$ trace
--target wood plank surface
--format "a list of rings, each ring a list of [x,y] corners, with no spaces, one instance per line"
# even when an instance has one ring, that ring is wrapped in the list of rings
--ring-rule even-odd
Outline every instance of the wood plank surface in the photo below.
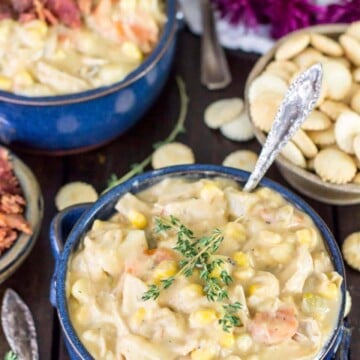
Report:
[[[131,164],[138,162],[151,153],[153,144],[165,138],[175,124],[179,109],[179,99],[175,78],[178,74],[184,79],[190,100],[188,117],[186,123],[186,133],[177,138],[192,147],[198,163],[220,164],[228,153],[240,149],[250,149],[259,152],[260,146],[255,140],[243,143],[237,143],[227,140],[217,131],[208,129],[203,122],[203,114],[207,105],[217,99],[238,96],[242,97],[247,76],[257,59],[257,55],[235,51],[226,51],[234,81],[226,90],[209,92],[200,83],[200,45],[199,38],[184,29],[180,34],[173,70],[165,87],[158,100],[137,125],[124,135],[102,148],[83,154],[53,158],[27,155],[21,156],[33,169],[39,179],[45,197],[45,215],[42,231],[35,248],[27,260],[15,275],[0,287],[0,296],[7,287],[12,287],[20,293],[33,311],[39,335],[41,359],[67,360],[68,356],[60,336],[58,323],[54,319],[54,312],[48,301],[49,284],[53,268],[53,263],[48,242],[48,232],[50,220],[56,212],[54,206],[54,196],[60,185],[70,181],[85,181],[93,184],[98,191],[102,191],[106,186],[107,179],[114,173],[120,176],[129,170]],[[304,197],[322,217],[341,242],[346,235],[353,231],[360,230],[360,205],[348,207],[332,207]],[[360,309],[360,274],[347,267],[348,283],[354,304],[350,319],[353,332],[352,346],[353,360],[360,356]],[[274,165],[268,172],[269,177],[287,186]],[[0,355],[6,351],[7,347],[3,334],[0,335]]]

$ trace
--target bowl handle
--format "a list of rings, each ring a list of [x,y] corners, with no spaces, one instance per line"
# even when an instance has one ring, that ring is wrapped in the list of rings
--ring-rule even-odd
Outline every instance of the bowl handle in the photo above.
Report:
[[[50,301],[53,306],[56,307],[56,277],[59,259],[60,259],[64,244],[69,234],[76,223],[83,213],[88,209],[91,204],[85,204],[75,205],[65,209],[57,214],[53,219],[50,225],[50,243],[53,255],[55,259],[55,269],[54,273],[52,277],[50,291]]]
[[[58,213],[53,219],[50,225],[50,242],[53,256],[57,262],[61,254],[66,239],[77,221],[84,212],[87,208],[88,210],[89,204],[81,204],[69,207]]]

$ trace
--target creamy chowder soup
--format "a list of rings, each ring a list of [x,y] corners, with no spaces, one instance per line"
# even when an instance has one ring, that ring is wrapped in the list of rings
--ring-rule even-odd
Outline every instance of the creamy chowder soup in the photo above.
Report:
[[[24,21],[9,18],[0,20],[0,89],[22,95],[31,96],[44,96],[79,92],[98,87],[112,84],[122,80],[132,71],[139,66],[158,41],[162,27],[166,20],[164,0],[77,0],[77,5],[81,22],[72,27],[66,26],[54,19],[52,24],[30,14],[29,20]],[[47,9],[42,9],[46,15]]]
[[[122,196],[116,204],[116,214],[106,221],[96,220],[69,261],[67,277],[67,300],[71,321],[82,343],[95,359],[124,359],[128,360],[151,359],[207,360],[218,359],[236,360],[275,359],[315,359],[333,332],[341,301],[341,276],[335,272],[320,235],[310,217],[290,204],[279,194],[267,188],[261,188],[252,193],[245,193],[234,181],[219,179],[186,180],[179,177],[163,181],[136,195],[129,193]]]

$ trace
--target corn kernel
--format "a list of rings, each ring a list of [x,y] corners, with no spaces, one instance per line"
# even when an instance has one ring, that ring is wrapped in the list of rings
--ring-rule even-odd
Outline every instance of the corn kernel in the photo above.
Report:
[[[217,186],[215,182],[211,181],[206,181],[200,192],[200,197],[203,199],[207,201],[210,201],[216,197],[221,196],[219,197],[223,196],[223,193],[221,189]]]
[[[132,42],[127,41],[123,43],[122,48],[122,52],[128,57],[135,60],[142,60],[142,54],[139,48],[136,44]]]
[[[319,294],[327,299],[335,299],[338,295],[338,288],[335,283],[329,282],[326,286],[319,291]]]
[[[316,234],[313,228],[305,228],[297,231],[296,232],[297,241],[301,244],[305,245],[308,247],[314,247],[316,244]]]
[[[135,210],[131,210],[128,215],[128,217],[131,223],[135,228],[140,229],[144,229],[147,225],[147,220],[144,214],[140,213],[140,212]]]
[[[230,274],[232,269],[232,267],[230,263],[224,260],[225,261],[221,264],[217,266],[211,271],[210,276],[216,278],[220,278],[223,271],[225,271]],[[221,258],[220,256],[219,258]]]
[[[248,296],[252,296],[253,295],[257,292],[260,287],[260,285],[258,284],[253,284],[249,286],[247,290],[247,292]]]
[[[32,85],[34,84],[34,80],[31,74],[27,71],[23,69],[24,70],[19,71],[14,77],[14,80],[15,86],[23,87],[27,87]]]
[[[222,347],[229,348],[233,346],[235,341],[234,335],[231,333],[223,333],[220,339],[219,338],[219,343]]]
[[[327,272],[326,275],[330,281],[331,282],[335,284],[339,288],[341,286],[343,279],[338,273],[334,271],[329,271],[331,272]]]
[[[251,264],[250,261],[249,255],[243,252],[239,251],[238,251],[234,253],[233,252],[232,258],[239,267],[246,268],[250,267]]]
[[[212,360],[216,358],[216,357],[213,351],[209,349],[196,349],[191,352],[191,359],[194,360]]]
[[[204,295],[203,287],[201,285],[194,283],[188,285],[181,290],[183,294],[187,297],[191,297],[202,296]]]
[[[146,313],[146,312],[145,308],[141,307],[137,309],[132,316],[132,320],[138,325],[144,320]]]
[[[217,316],[215,310],[211,309],[202,309],[194,312],[190,315],[190,322],[192,322],[198,325],[207,325],[211,323],[216,320]]]
[[[236,222],[231,222],[227,224],[225,228],[225,237],[236,240],[240,242],[244,242],[246,239],[246,231],[245,227],[241,224]]]
[[[176,261],[174,260],[163,260],[155,269],[153,275],[154,279],[157,280],[162,280],[175,275],[177,273],[178,269],[178,265]]]
[[[0,75],[0,90],[8,91],[11,90],[12,86],[12,80],[6,76]]]

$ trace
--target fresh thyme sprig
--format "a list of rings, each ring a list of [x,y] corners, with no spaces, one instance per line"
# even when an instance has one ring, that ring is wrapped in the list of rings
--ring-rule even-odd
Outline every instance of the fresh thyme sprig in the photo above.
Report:
[[[241,304],[238,302],[236,302],[232,304],[223,305],[224,312],[223,317],[219,320],[219,324],[222,325],[223,330],[227,332],[231,332],[230,331],[233,327],[240,326],[241,322],[239,317],[235,314],[241,309]]]
[[[185,128],[184,124],[185,122],[188,109],[188,105],[189,99],[187,95],[184,81],[179,76],[176,79],[180,97],[180,112],[176,123],[174,127],[170,133],[167,138],[162,141],[156,142],[153,146],[154,151],[160,146],[174,141],[180,133],[185,133]],[[102,192],[105,193],[113,187],[129,179],[138,174],[142,173],[147,166],[151,163],[152,157],[154,152],[153,152],[139,163],[134,164],[131,166],[131,170],[124,175],[119,178],[117,175],[113,174],[110,177],[107,184],[107,188]]]
[[[224,259],[214,256],[224,238],[223,234],[219,229],[215,229],[207,236],[196,238],[192,230],[183,225],[176,217],[170,216],[169,218],[159,217],[155,218],[155,232],[158,233],[171,231],[176,233],[177,237],[177,241],[175,248],[183,257],[179,262],[180,269],[174,276],[161,280],[159,285],[155,284],[149,285],[149,289],[142,296],[143,300],[157,299],[160,295],[161,291],[170,287],[174,283],[175,279],[181,275],[189,277],[193,274],[195,269],[199,269],[199,276],[204,282],[203,290],[208,300],[212,302],[217,301],[223,301],[229,298],[227,288],[233,281],[228,271],[222,269],[219,276],[215,276],[214,272],[221,268],[224,263]],[[240,320],[235,313],[240,308],[241,304],[237,302],[233,304],[224,305],[224,316],[219,320],[219,324],[222,325],[224,331],[229,331],[234,326],[240,325]]]

